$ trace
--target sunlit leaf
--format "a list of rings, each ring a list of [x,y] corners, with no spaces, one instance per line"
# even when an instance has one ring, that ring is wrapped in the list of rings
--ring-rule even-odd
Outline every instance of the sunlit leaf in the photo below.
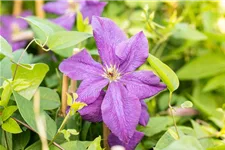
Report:
[[[14,119],[10,118],[9,119],[5,121],[2,125],[2,129],[8,132],[16,134],[17,133],[23,132],[22,131],[20,127],[16,121]]]
[[[6,40],[1,36],[0,37],[0,46],[1,44],[0,49],[0,60],[6,56],[7,57],[12,58],[13,57],[12,52],[12,48]]]
[[[101,136],[98,137],[92,142],[88,148],[88,150],[102,150],[101,145]]]
[[[190,136],[185,136],[181,138],[180,139],[175,141],[167,147],[161,150],[204,150],[203,148],[197,139],[197,138]]]
[[[58,31],[62,31],[66,30],[61,27],[46,19],[42,19],[34,16],[30,16],[25,18],[24,18],[30,25],[35,34],[35,37],[39,39],[42,44],[44,44],[48,38],[49,36]]]
[[[79,43],[83,41],[92,36],[91,34],[81,32],[73,31],[60,31],[55,33],[50,36],[49,37],[47,44],[50,49],[54,51],[57,50],[68,48],[72,46],[74,46]]]
[[[202,33],[196,29],[185,23],[181,23],[176,25],[174,30],[173,31],[173,35],[175,38],[179,38],[183,39],[196,41],[205,40],[207,39],[207,36],[206,36]]]
[[[167,87],[169,90],[171,92],[175,91],[179,86],[179,81],[177,76],[172,69],[162,62],[157,58],[150,54],[149,55],[148,59],[147,59],[154,71],[158,72],[157,73],[165,84],[167,85]]]
[[[13,82],[14,88],[17,92],[27,99],[30,100],[34,94],[36,90],[44,78],[49,69],[49,68],[46,64],[40,63],[36,64],[31,64],[33,65],[23,64],[24,67],[18,66],[16,75]],[[12,67],[12,71],[13,73],[16,69],[16,64],[13,64]],[[26,83],[26,88],[21,88],[25,85],[23,84]]]
[[[193,105],[194,104],[190,101],[186,101],[180,105],[182,106],[180,107],[185,108],[191,108]]]
[[[180,70],[178,70],[177,74],[180,80],[188,80],[199,79],[208,77],[221,73],[225,72],[225,55],[221,53],[209,53],[207,54],[196,58],[191,61],[183,66]]]
[[[8,119],[10,117],[11,117],[12,114],[17,110],[17,106],[9,106],[5,108],[2,113],[2,120],[4,121]]]
[[[224,83],[225,79],[225,73],[221,74],[217,76],[216,76],[209,80],[203,90],[203,91],[207,92],[208,91],[214,90],[220,87],[225,86],[225,81]]]

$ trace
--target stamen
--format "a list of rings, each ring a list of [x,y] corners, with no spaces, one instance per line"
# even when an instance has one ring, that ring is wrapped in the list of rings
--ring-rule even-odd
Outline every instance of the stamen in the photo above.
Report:
[[[111,65],[110,63],[109,67],[107,64],[104,68],[103,67],[104,73],[102,76],[105,78],[109,79],[111,81],[109,82],[116,81],[120,78],[120,74],[116,66],[117,65]]]

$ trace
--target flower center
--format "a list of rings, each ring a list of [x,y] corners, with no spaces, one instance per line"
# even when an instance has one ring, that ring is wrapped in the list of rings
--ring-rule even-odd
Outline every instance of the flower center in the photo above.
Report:
[[[109,65],[111,66],[107,66],[103,68],[104,72],[103,77],[108,79],[111,81],[109,82],[114,81],[115,81],[119,79],[120,79],[120,74],[118,70],[115,65]]]
[[[16,23],[12,23],[11,25],[12,33],[15,34],[16,34],[20,32],[20,28],[18,24]]]
[[[74,13],[78,11],[80,7],[78,3],[76,2],[73,1],[75,0],[68,0],[68,4],[69,6],[66,12],[67,13],[72,13],[70,12]]]

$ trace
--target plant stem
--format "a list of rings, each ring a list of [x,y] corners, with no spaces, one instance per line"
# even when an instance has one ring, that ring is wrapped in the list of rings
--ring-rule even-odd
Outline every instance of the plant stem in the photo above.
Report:
[[[172,91],[171,93],[170,91],[168,104],[170,111],[173,121],[175,128],[178,138],[179,139],[180,138],[179,133],[177,127],[176,122],[174,117],[173,108],[171,105],[172,95]]]
[[[30,45],[36,40],[34,38],[26,47],[19,58],[13,75],[12,81],[15,79],[16,73],[18,69],[18,66],[20,65],[18,65],[20,62],[23,56],[27,50]]]
[[[110,133],[110,131],[106,125],[107,124],[103,123],[103,143],[105,150],[110,150],[108,143],[108,137]]]
[[[13,10],[13,15],[15,16],[19,16],[21,14],[22,10],[22,0],[16,0],[14,1]]]
[[[62,96],[62,101],[61,112],[64,117],[66,115],[67,101],[67,97],[66,93],[68,92],[68,80],[69,80],[67,76],[64,74],[63,73],[62,87],[62,93],[61,98]]]
[[[69,111],[64,119],[57,132],[51,141],[50,140],[49,146],[53,143],[56,138],[60,133],[60,132],[64,127],[66,124],[66,123],[68,120],[70,116],[70,111]]]
[[[25,123],[15,118],[13,118],[15,121],[21,124],[32,131],[38,134],[37,132],[28,125]],[[51,143],[60,149],[60,150],[64,150],[64,148],[63,148],[58,144],[55,142]]]
[[[3,131],[3,132],[5,139],[6,145],[6,149],[9,149],[8,141],[7,138],[6,131]]]

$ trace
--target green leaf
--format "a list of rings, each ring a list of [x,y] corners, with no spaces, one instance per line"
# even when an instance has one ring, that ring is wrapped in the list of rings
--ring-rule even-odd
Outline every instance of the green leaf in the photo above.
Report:
[[[13,149],[16,150],[24,150],[30,139],[30,132],[31,131],[27,130],[26,131],[19,134],[13,135]]]
[[[26,64],[22,65],[25,67],[18,66],[16,75],[14,79],[13,84],[14,90],[18,92],[19,94],[23,96],[27,99],[30,100],[36,91],[36,90],[44,78],[49,69],[48,65],[41,63],[37,63],[39,64],[31,64],[33,65]],[[12,72],[14,72],[16,68],[16,64],[13,64],[12,67]]]
[[[179,139],[180,140],[175,141],[167,147],[161,150],[204,150],[201,145],[197,139],[197,138],[190,136],[185,136]]]
[[[168,129],[164,134],[158,141],[154,149],[155,150],[162,150],[162,149],[167,147],[168,146],[173,142],[179,139],[178,138],[176,131],[174,127],[172,127]],[[194,133],[193,129],[192,129],[188,127],[178,127],[178,131],[181,138],[182,137],[185,135],[194,135]]]
[[[0,102],[0,106],[2,106],[6,107],[8,104],[10,97],[12,93],[12,90],[11,83],[8,83],[12,81],[9,81],[9,82],[5,82],[3,85],[3,89]]]
[[[204,78],[212,76],[225,72],[225,55],[221,53],[208,53],[208,54],[198,57],[194,59],[185,65],[179,70],[178,70],[177,74],[180,80],[191,80]]]
[[[167,87],[169,90],[171,92],[175,91],[179,86],[179,81],[177,76],[172,69],[162,62],[157,58],[150,54],[149,55],[148,59],[147,59],[154,71],[158,72],[157,73],[165,84],[167,85]]]
[[[208,37],[204,35],[204,34],[197,30],[193,28],[189,25],[186,23],[181,23],[176,25],[174,30],[173,31],[173,37],[183,39],[197,41],[206,40],[207,38]]]
[[[88,148],[88,150],[102,150],[101,145],[101,136],[98,137],[92,142]]]
[[[41,150],[42,146],[41,141],[38,141],[34,143],[25,149],[26,150]],[[57,148],[57,150],[58,150],[58,149]]]
[[[3,150],[8,150],[6,148],[1,145],[0,144],[0,149]]]
[[[67,129],[68,132],[73,135],[78,135],[79,133],[79,131],[78,133],[76,129]]]
[[[0,70],[4,70],[2,71],[0,71],[0,76],[8,79],[12,78],[12,73],[10,69],[9,68],[11,67],[12,63],[10,60],[10,58],[6,57],[4,59],[0,61]],[[19,50],[18,50],[12,53],[13,57],[13,61],[17,62],[20,56],[23,52],[25,50],[21,49]],[[21,63],[30,63],[31,61],[31,55],[28,55],[27,52],[25,52],[21,60]],[[2,84],[4,80],[5,79],[0,78],[0,85],[2,85]]]
[[[63,137],[68,141],[70,141],[70,139],[69,139],[71,135],[66,129],[64,129],[59,132],[61,133],[65,136]]]
[[[190,101],[185,101],[185,102],[181,104],[181,108],[191,108],[193,105],[194,104]]]
[[[2,124],[2,129],[8,132],[16,134],[17,133],[23,132],[22,131],[20,127],[16,121],[14,119],[10,118]]]
[[[224,144],[222,145],[221,145],[209,148],[206,150],[224,150],[225,148],[225,144]]]
[[[209,91],[214,90],[220,87],[225,86],[225,81],[224,83],[225,79],[225,73],[224,73],[222,74],[221,74],[217,76],[214,77],[208,81],[206,85],[203,89],[204,92],[208,92]]]
[[[73,31],[59,31],[61,32],[57,32],[51,35],[48,40],[47,44],[50,49],[54,51],[57,50],[68,48],[74,46],[79,43],[83,41],[92,36],[91,34],[81,32]]]
[[[0,130],[1,133],[2,131],[2,135],[0,136],[1,140],[2,141],[0,141],[3,146],[7,148],[7,150],[13,150],[13,149],[12,134],[8,132],[3,132],[3,130]]]
[[[71,142],[67,142],[60,145],[60,146],[66,150],[86,150],[88,146],[89,146],[91,142],[87,141],[69,141]],[[52,150],[58,150],[58,148],[54,146],[54,147],[50,149]]]
[[[40,97],[40,107],[44,110],[51,110],[59,107],[60,105],[60,98],[57,92],[49,88],[43,87],[39,87]]]
[[[192,125],[194,130],[196,134],[196,137],[199,138],[210,136],[210,135],[207,134],[207,132],[205,132],[201,126],[196,122],[192,120],[191,121]],[[206,149],[213,146],[214,144],[213,140],[210,138],[204,138],[200,140],[200,142],[204,149]]]
[[[4,121],[8,119],[10,117],[11,117],[12,114],[17,110],[17,106],[11,106],[7,107],[3,110],[2,115],[2,120]]]
[[[172,118],[170,117],[153,117],[152,116],[151,121],[149,121],[146,127],[144,127],[140,126],[138,129],[138,131],[144,132],[145,135],[150,137],[151,136],[152,136],[163,131],[167,130],[167,127],[173,124]]]
[[[35,34],[35,37],[39,39],[40,40],[42,44],[46,42],[47,38],[48,37],[56,32],[61,31],[65,31],[65,29],[46,19],[42,19],[34,16],[31,16],[27,17],[22,19],[24,19],[29,23],[31,27]]]
[[[12,60],[13,56],[12,53],[12,49],[8,42],[1,36],[0,37],[0,46],[1,44],[0,49],[0,60],[6,56],[7,57],[11,58]]]
[[[21,115],[28,125],[32,128],[37,132],[38,132],[37,125],[36,127],[35,115],[33,110],[34,110],[32,101],[30,101],[26,99],[17,93],[18,92],[13,91],[13,94],[17,104],[19,111]],[[47,135],[47,139],[51,141],[54,136],[57,128],[55,123],[54,120],[51,119],[51,117],[49,117],[45,111],[41,110],[40,109],[40,114],[43,114],[45,119],[46,125],[46,130],[45,128]]]

